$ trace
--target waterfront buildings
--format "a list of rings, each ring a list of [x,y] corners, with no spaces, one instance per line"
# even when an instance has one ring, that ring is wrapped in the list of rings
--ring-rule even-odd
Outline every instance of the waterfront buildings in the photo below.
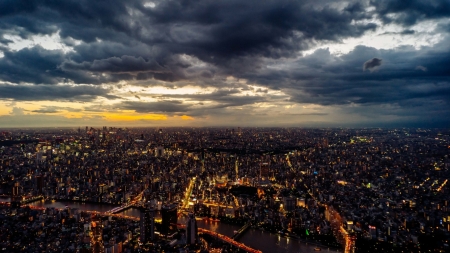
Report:
[[[161,234],[167,236],[165,237],[170,237],[174,235],[174,234],[177,230],[178,215],[177,210],[177,205],[175,204],[169,204],[162,206],[161,214],[162,218],[161,229]]]

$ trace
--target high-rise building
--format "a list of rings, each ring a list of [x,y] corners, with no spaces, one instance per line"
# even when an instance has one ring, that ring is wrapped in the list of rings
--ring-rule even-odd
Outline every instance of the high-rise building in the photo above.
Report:
[[[154,238],[154,223],[155,211],[153,208],[149,207],[145,207],[141,209],[140,214],[140,234],[141,232],[140,238],[141,242],[145,244],[146,243],[153,240]]]
[[[96,217],[91,223],[91,228],[92,232],[91,243],[92,252],[95,253],[104,253],[103,236],[103,226],[98,218]]]
[[[42,194],[43,193],[44,181],[43,177],[42,175],[38,175],[37,177],[36,175],[36,189],[38,194]]]
[[[197,223],[195,217],[193,213],[189,213],[188,218],[188,220],[186,226],[186,243],[189,244],[197,244],[198,242],[198,230]]]
[[[261,163],[260,166],[260,177],[266,179],[269,177],[269,163],[268,163],[264,162],[266,163]]]
[[[19,182],[15,182],[13,187],[12,190],[12,197],[16,197],[20,195],[20,184]]]
[[[12,189],[11,202],[11,207],[19,207],[20,205],[21,199],[22,199],[20,191],[20,184],[19,182],[15,182]]]
[[[238,157],[236,157],[235,164],[235,170],[236,176],[235,174],[236,180],[237,182],[239,178],[239,172],[238,161]]]
[[[161,234],[168,236],[172,235],[173,234],[177,231],[177,205],[175,204],[168,204],[163,206],[162,207],[162,219],[161,230]]]

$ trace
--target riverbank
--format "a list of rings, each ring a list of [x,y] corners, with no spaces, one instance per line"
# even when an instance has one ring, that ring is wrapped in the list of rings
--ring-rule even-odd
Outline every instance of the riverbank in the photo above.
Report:
[[[315,247],[321,247],[323,251],[328,252],[326,245],[315,244],[309,240],[298,240],[295,238],[288,238],[275,233],[263,232],[260,230],[250,228],[247,232],[243,234],[241,238],[237,241],[255,249],[261,250],[265,253],[275,252],[296,253],[300,252],[305,253],[311,253],[315,252]],[[41,201],[36,202],[31,205],[47,208],[56,208],[61,209],[67,206],[71,208],[77,208],[81,211],[95,211],[104,212],[110,210],[112,206],[106,203],[95,203],[79,202],[77,203],[71,200],[66,200],[64,201],[47,202]],[[211,221],[201,220],[197,221],[199,227],[231,237],[235,231],[242,227],[242,226],[232,222],[228,224],[225,218],[219,222]],[[139,210],[131,208],[121,213],[122,215],[131,216],[139,218],[140,214]],[[178,222],[185,224],[188,220],[185,218],[181,218]],[[342,252],[342,250],[334,250],[330,247],[329,252]],[[0,202],[2,201],[0,197]]]
[[[121,205],[115,204],[104,202],[100,202],[85,200],[80,200],[64,199],[56,198],[53,200],[60,202],[74,202],[79,203],[92,204],[108,206],[114,207],[118,207]],[[48,201],[50,200],[46,200],[44,201]],[[52,201],[51,199],[50,201]]]
[[[267,232],[275,236],[281,236],[285,238],[289,238],[294,239],[307,245],[309,244],[323,248],[326,248],[337,251],[342,249],[342,246],[336,246],[328,244],[325,244],[319,241],[319,239],[309,239],[305,237],[303,237],[293,233],[280,233],[275,230],[277,229],[266,229],[262,227],[254,225],[252,225],[251,228],[254,229],[261,231]],[[222,224],[223,223],[233,225],[244,226],[247,222],[247,220],[227,217],[219,217]],[[326,235],[320,235],[323,237]],[[322,240],[325,238],[321,238]]]

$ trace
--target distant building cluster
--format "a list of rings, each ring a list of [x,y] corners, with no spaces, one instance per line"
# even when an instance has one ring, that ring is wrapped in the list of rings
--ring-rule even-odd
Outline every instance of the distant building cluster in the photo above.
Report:
[[[137,222],[124,219],[119,219],[115,217],[101,217],[94,214],[68,208],[64,209],[49,208],[33,209],[26,207],[15,209],[0,207],[0,247],[3,252],[62,252],[99,253],[111,253],[132,252],[133,246],[131,243],[132,236],[137,227]]]

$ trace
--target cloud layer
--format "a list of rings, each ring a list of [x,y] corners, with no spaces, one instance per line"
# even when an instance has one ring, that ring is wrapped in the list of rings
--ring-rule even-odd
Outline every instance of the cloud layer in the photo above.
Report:
[[[399,0],[365,1],[352,1],[310,0],[300,1],[176,0],[156,1],[132,0],[91,1],[87,0],[45,1],[1,1],[0,9],[0,99],[4,101],[50,101],[95,103],[109,101],[103,111],[117,112],[128,111],[143,114],[157,113],[172,116],[186,115],[204,120],[197,124],[208,124],[207,120],[227,124],[233,121],[237,124],[294,125],[306,122],[317,125],[337,125],[349,122],[355,125],[416,125],[445,126],[450,120],[450,78],[450,47],[448,42],[450,29],[450,5],[448,1],[403,1]],[[364,44],[369,39],[391,38],[390,48],[371,47]],[[351,41],[357,41],[352,49],[342,53],[331,52],[329,46],[345,45]],[[42,106],[28,111],[34,114],[60,112],[68,109],[51,110]],[[431,36],[437,39],[426,45],[416,46],[421,36]],[[185,87],[196,87],[200,89],[193,93],[182,92]],[[165,87],[161,92],[148,92],[151,87]],[[343,117],[330,118],[331,113],[339,114]],[[52,38],[50,42],[43,42],[45,38]]]

